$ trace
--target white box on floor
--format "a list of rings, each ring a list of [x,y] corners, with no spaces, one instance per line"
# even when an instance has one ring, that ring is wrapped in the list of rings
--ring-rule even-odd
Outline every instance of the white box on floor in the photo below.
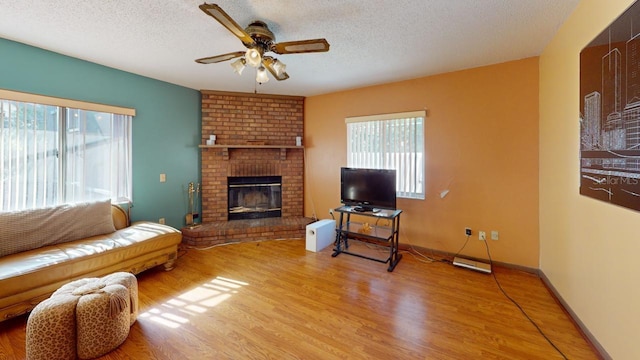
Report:
[[[336,222],[335,220],[324,219],[310,224],[306,226],[306,250],[314,252],[320,251],[334,242],[336,234],[335,230]]]

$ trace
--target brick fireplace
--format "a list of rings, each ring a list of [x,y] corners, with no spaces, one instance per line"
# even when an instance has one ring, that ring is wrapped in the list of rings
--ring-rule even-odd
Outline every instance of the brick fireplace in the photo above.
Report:
[[[183,241],[190,246],[210,246],[218,243],[283,238],[304,238],[306,225],[312,221],[303,217],[304,173],[304,149],[296,144],[296,136],[303,136],[304,97],[240,93],[234,93],[202,90],[202,111],[201,156],[202,226],[183,229]],[[281,214],[279,218],[235,220],[228,220],[228,181],[229,177],[281,177]],[[209,136],[216,134],[216,144],[211,146],[204,145]]]

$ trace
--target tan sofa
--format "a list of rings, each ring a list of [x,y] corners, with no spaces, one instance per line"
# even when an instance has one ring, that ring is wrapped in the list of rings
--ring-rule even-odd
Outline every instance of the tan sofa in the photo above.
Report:
[[[110,210],[112,221],[112,232],[101,234],[67,242],[62,239],[60,243],[48,244],[49,239],[54,238],[54,232],[60,232],[66,237],[65,230],[86,222],[91,225],[91,220],[81,218],[76,220],[77,224],[56,227],[55,224],[46,224],[41,227],[35,227],[37,231],[46,231],[46,234],[35,234],[36,238],[44,236],[43,246],[7,255],[0,254],[0,322],[10,318],[30,311],[40,302],[49,297],[56,289],[73,280],[88,277],[98,277],[115,272],[123,271],[135,274],[163,263],[166,270],[171,270],[177,258],[178,246],[182,240],[181,232],[169,226],[150,222],[137,222],[130,225],[127,213],[121,207],[108,205],[106,218]],[[3,218],[11,213],[0,213],[0,246],[14,240],[2,236],[8,220]],[[11,233],[10,238],[34,236],[32,229],[16,236],[16,232]],[[49,221],[35,218],[41,223]],[[47,215],[48,219],[56,217]]]

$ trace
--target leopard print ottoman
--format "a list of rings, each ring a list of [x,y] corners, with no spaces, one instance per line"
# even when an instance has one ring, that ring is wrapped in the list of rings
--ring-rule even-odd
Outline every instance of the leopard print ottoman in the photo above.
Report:
[[[68,359],[76,359],[76,335],[75,312],[77,297],[69,294],[65,294],[60,296],[48,298],[37,305],[32,311],[27,321],[26,340],[26,353],[27,359],[32,360],[57,359],[61,360]]]
[[[77,280],[63,286],[52,294],[50,298],[40,303],[31,313],[27,322],[26,351],[28,360],[51,359],[87,359],[101,356],[116,348],[126,340],[131,325],[136,321],[138,297],[137,281],[134,275],[120,272],[109,275],[102,278],[89,278]]]
[[[131,309],[130,316],[130,326],[132,326],[136,321],[138,314],[138,289],[137,278],[133,274],[125,272],[117,272],[106,276],[101,279],[105,284],[109,285],[118,284],[124,286],[128,289],[129,293]]]
[[[76,306],[77,348],[77,354],[80,359],[91,359],[104,355],[121,345],[126,339],[129,333],[130,309],[129,293],[126,287],[116,284],[106,286],[100,282],[97,291],[95,287],[86,289],[78,288],[74,293],[81,295]]]

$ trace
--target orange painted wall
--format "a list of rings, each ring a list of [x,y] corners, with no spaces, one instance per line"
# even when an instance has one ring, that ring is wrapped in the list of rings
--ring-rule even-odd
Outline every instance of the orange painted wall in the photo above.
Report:
[[[426,148],[426,200],[398,199],[397,206],[402,209],[400,243],[455,253],[465,244],[464,227],[473,228],[473,236],[461,254],[486,259],[485,245],[477,239],[478,231],[499,231],[499,241],[488,240],[493,260],[534,268],[539,268],[538,187],[538,57],[394,83],[310,97],[305,99],[305,129],[304,144],[306,149],[305,192],[305,216],[330,217],[328,210],[339,205],[340,167],[346,165],[346,134],[345,117],[427,109],[425,132]],[[450,190],[444,198],[439,197],[442,190]]]

